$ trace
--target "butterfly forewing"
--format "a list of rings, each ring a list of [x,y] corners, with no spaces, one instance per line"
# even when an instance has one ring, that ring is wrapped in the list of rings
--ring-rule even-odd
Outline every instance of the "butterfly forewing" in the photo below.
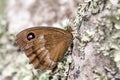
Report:
[[[17,35],[16,42],[19,46],[21,49],[21,50],[25,51],[25,52],[28,57],[30,61],[30,63],[32,63],[36,69],[41,69],[43,72],[43,70],[52,69],[56,64],[64,55],[64,54],[68,48],[71,43],[73,39],[73,37],[71,33],[69,31],[60,29],[59,28],[47,27],[32,27],[34,28],[30,28],[22,31]]]

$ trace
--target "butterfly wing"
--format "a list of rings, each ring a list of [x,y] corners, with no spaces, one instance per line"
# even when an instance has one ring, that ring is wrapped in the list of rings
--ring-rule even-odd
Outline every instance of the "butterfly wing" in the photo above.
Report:
[[[64,55],[64,54],[68,48],[73,39],[73,37],[71,33],[66,30],[58,29],[60,28],[46,27],[33,27],[35,28],[30,28],[23,31],[18,34],[16,40],[17,43],[22,50],[25,51],[26,55],[29,57],[30,63],[32,63],[33,64],[35,68],[40,69],[43,71],[44,70],[53,68],[56,64]],[[27,35],[32,34],[33,34],[32,37]]]

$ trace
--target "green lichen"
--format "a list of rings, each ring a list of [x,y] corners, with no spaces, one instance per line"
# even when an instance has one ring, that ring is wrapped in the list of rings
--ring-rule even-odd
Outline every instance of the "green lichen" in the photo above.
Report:
[[[79,48],[77,47],[78,48],[80,53],[79,55],[83,57],[85,57],[85,48],[88,43],[93,43],[95,49],[98,54],[96,55],[103,55],[110,58],[108,59],[111,60],[115,62],[114,67],[116,69],[120,69],[120,6],[119,8],[120,3],[115,3],[118,5],[113,5],[114,3],[110,2],[113,0],[87,0],[89,1],[84,4],[79,4],[78,10],[75,22],[75,28],[76,32],[75,37],[79,40],[79,44],[76,46],[79,46]],[[107,80],[111,77],[114,77],[112,76],[107,74],[103,72],[102,74],[98,69],[97,73],[98,73],[101,75],[95,79],[101,80]]]
[[[119,28],[120,24],[119,23],[119,19],[115,16],[120,16],[120,13],[119,15],[116,11],[117,10],[113,10],[112,14],[113,13],[115,13],[116,12],[116,14],[113,15],[109,14],[103,17],[103,19],[105,19],[106,20],[104,24],[106,26],[101,25],[101,27],[99,28],[104,35],[103,34],[103,39],[102,39],[98,42],[101,42],[101,46],[99,50],[105,55],[109,55],[109,56],[114,58],[114,62],[115,61],[118,68],[120,69],[120,59],[119,61],[118,56],[120,56],[120,51],[119,53],[120,45],[120,32]],[[103,26],[105,29],[102,29]]]
[[[72,59],[71,55],[65,55],[63,59],[61,60],[63,61],[58,62],[57,68],[57,72],[53,77],[51,80],[56,80],[61,79],[62,80],[66,80],[68,75],[70,64],[73,62]],[[69,53],[69,52],[70,51],[66,52]]]
[[[80,29],[80,28],[84,27],[84,23],[85,25],[87,27],[87,26],[89,27],[88,28],[86,28],[82,32],[82,34],[80,34],[77,30],[78,36],[76,34],[76,38],[80,41],[80,51],[83,51],[84,54],[84,50],[85,44],[87,44],[90,40],[91,42],[91,40],[95,42],[97,44],[95,44],[97,48],[97,53],[101,53],[105,55],[106,56],[113,57],[115,62],[116,62],[117,67],[120,69],[120,58],[119,60],[120,54],[120,49],[119,51],[120,47],[120,10],[119,6],[114,6],[112,2],[108,0],[104,1],[105,0],[95,0],[91,1],[87,1],[90,3],[86,3],[82,5],[80,4],[79,3],[78,11],[78,15],[76,16],[75,25],[76,26]],[[93,20],[90,25],[88,25],[86,25],[86,23],[91,17],[95,19],[91,19]],[[91,24],[94,24],[95,28],[95,29],[92,30],[89,28],[91,26]],[[120,3],[115,3],[118,5],[120,5]]]

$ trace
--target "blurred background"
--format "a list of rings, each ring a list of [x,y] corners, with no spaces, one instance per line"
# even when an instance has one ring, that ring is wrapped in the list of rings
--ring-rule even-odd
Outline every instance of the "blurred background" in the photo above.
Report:
[[[66,77],[70,80],[75,80],[73,79],[82,80],[87,80],[85,79],[92,80],[120,80],[120,1],[118,0],[0,0],[0,80],[49,80],[50,76],[49,75],[50,71],[48,71],[43,74],[39,70],[35,70],[32,65],[28,63],[28,59],[24,53],[18,47],[15,42],[15,40],[16,34],[25,29],[30,27],[39,26],[52,26],[62,28],[71,22],[76,25],[75,26],[71,26],[77,30],[75,32],[79,31],[77,35],[75,35],[76,37],[73,42],[74,44],[72,55],[72,59],[67,58],[68,60],[68,65],[71,61],[73,63],[72,68],[68,68],[70,67],[68,66],[65,66],[62,71],[61,69],[57,75],[56,71],[57,76],[53,76],[53,80],[57,80],[62,77],[62,80],[67,80],[63,78]],[[77,29],[76,27],[81,27]],[[66,64],[64,60],[63,63],[65,63]],[[80,3],[79,5],[77,4]],[[73,58],[73,62],[72,61]]]
[[[15,38],[16,34],[20,32],[20,31],[29,27],[40,26],[42,25],[47,26],[47,25],[52,26],[62,27],[62,26],[66,25],[67,22],[66,21],[70,20],[74,20],[76,13],[77,0],[37,0],[0,0],[0,80],[40,80],[47,80],[44,76],[43,74],[43,77],[40,77],[36,70],[33,69],[33,66],[28,64],[28,59],[23,52],[20,51],[18,47],[15,43]],[[34,74],[35,76],[32,75]]]

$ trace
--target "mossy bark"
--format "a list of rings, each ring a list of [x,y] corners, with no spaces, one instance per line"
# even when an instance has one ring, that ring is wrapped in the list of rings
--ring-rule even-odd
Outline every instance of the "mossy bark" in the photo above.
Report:
[[[79,4],[78,9],[78,13],[75,20],[75,25],[74,27],[77,32],[77,35],[75,35],[76,39],[74,41],[74,46],[72,55],[73,59],[73,62],[70,68],[69,74],[68,76],[68,80],[116,80],[120,79],[119,73],[120,73],[119,69],[120,69],[120,46],[120,4],[118,1],[119,0],[86,0],[86,2],[80,3]]]

